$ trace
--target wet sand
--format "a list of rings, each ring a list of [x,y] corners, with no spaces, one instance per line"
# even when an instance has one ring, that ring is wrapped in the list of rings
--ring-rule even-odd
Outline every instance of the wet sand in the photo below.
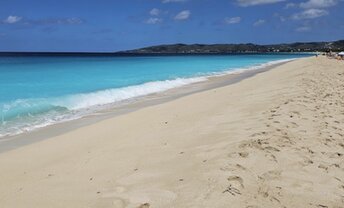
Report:
[[[16,135],[4,137],[0,138],[0,153],[49,138],[57,136],[76,129],[85,126],[107,119],[138,110],[145,107],[161,104],[187,95],[233,84],[250,77],[254,76],[259,73],[262,73],[289,61],[287,60],[280,63],[273,63],[254,69],[250,69],[238,71],[234,71],[224,75],[218,76],[210,76],[204,81],[195,83],[165,91],[165,92],[156,93],[123,101],[121,102],[102,106],[102,110],[100,109],[91,114],[78,119],[64,122],[40,128],[27,132]]]

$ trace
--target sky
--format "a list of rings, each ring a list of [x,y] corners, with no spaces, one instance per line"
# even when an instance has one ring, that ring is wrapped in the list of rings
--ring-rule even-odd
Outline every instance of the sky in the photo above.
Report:
[[[132,49],[154,45],[180,43],[190,44],[195,43],[211,44],[220,43],[248,43],[263,44],[286,43],[306,41],[330,41],[344,39],[344,0],[201,0],[0,0],[0,51],[39,51],[62,52],[108,52]]]

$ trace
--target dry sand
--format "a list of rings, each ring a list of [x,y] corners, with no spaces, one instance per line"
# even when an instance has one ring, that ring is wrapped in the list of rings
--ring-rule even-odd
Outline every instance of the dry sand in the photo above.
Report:
[[[0,208],[81,207],[139,207],[143,208],[168,207],[292,207],[344,207],[344,63],[322,57],[315,57],[290,62],[235,84],[190,95],[168,102],[109,119],[68,132],[62,135],[18,148],[0,154]]]

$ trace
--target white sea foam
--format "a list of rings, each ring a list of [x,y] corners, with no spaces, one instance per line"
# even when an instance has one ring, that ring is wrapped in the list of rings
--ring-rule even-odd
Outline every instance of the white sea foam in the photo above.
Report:
[[[61,102],[57,101],[54,103],[57,105],[66,107],[71,110],[77,110],[94,106],[104,105],[130,99],[147,95],[162,92],[174,88],[198,82],[204,81],[207,79],[204,77],[197,77],[195,78],[179,78],[174,80],[170,80],[150,82],[139,85],[120,88],[114,89],[110,89],[89,93],[72,95],[61,99],[60,98]]]
[[[220,76],[232,74],[238,74],[242,73],[246,71],[262,69],[267,67],[275,65],[284,63],[298,59],[299,58],[293,58],[291,59],[287,59],[272,61],[266,63],[254,65],[252,66],[240,68],[228,70],[221,72],[216,72],[206,77]]]
[[[16,101],[11,104],[3,106],[3,113],[10,112],[8,111],[24,108],[30,108],[34,109],[45,108],[47,112],[40,115],[28,116],[20,121],[8,122],[3,122],[0,126],[0,137],[10,136],[34,130],[40,128],[59,123],[77,119],[95,112],[102,106],[113,104],[123,101],[165,91],[190,84],[205,81],[210,77],[241,73],[248,70],[255,70],[274,65],[290,61],[295,59],[287,59],[283,60],[273,61],[245,68],[232,69],[218,73],[213,73],[191,78],[179,78],[172,80],[158,81],[150,82],[139,85],[131,86],[120,88],[104,90],[90,93],[78,94],[51,99],[21,100]],[[54,107],[49,111],[50,106]],[[61,111],[61,109],[69,109],[67,110]]]
[[[21,113],[27,111],[35,111],[38,107],[43,108],[45,113],[35,115],[27,114],[23,117],[14,118],[14,121],[3,122],[0,126],[0,137],[11,136],[22,133],[31,131],[35,129],[45,127],[54,124],[77,119],[94,112],[104,105],[117,103],[123,101],[143,96],[166,91],[175,88],[184,86],[190,84],[207,80],[207,77],[196,77],[192,78],[179,78],[172,80],[150,82],[139,85],[125,87],[121,88],[104,90],[90,93],[78,94],[58,98],[48,99],[17,100],[10,104],[6,104],[2,110],[2,117],[6,116],[10,116],[9,114]],[[69,109],[62,112],[58,109]]]

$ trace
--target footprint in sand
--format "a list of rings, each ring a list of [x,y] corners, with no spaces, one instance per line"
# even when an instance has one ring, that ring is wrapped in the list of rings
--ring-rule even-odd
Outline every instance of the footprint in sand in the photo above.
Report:
[[[320,169],[324,169],[327,173],[328,169],[328,166],[324,165],[325,164],[322,164],[318,165],[319,170]]]
[[[141,204],[138,208],[149,208],[150,206],[150,204],[148,203],[143,203],[145,204]]]
[[[243,181],[243,179],[241,177],[237,176],[231,176],[227,178],[228,181],[232,183],[234,183],[234,182],[238,184],[236,185],[242,186],[240,187],[244,188]]]
[[[272,151],[279,152],[280,150],[276,148],[271,146],[266,146],[268,147],[264,147],[264,150]]]
[[[238,153],[240,157],[245,158],[247,158],[249,154],[248,152],[240,152]]]
[[[334,152],[336,153],[331,153],[329,154],[329,158],[339,158],[343,156],[343,154],[342,153]]]
[[[241,193],[240,189],[244,188],[243,179],[241,177],[237,176],[231,176],[227,178],[227,179],[230,183],[226,190],[223,191],[223,193],[225,193],[227,192],[234,196],[237,195],[241,195]]]
[[[243,166],[239,164],[229,164],[224,167],[220,168],[220,170],[225,171],[234,171],[245,170],[247,169]]]
[[[275,155],[268,152],[268,153],[265,154],[265,157],[269,159],[274,162],[278,162],[276,156]]]
[[[293,128],[299,127],[299,125],[298,124],[294,122],[290,122],[290,124],[291,124]]]

